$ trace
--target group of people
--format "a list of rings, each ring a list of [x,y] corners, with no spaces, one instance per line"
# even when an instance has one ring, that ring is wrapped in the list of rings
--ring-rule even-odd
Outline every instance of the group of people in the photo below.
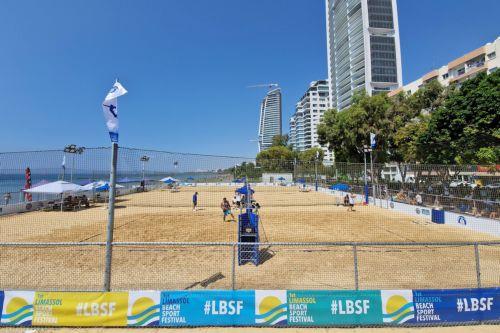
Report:
[[[223,221],[226,222],[226,218],[231,215],[231,219],[228,221],[236,221],[234,214],[232,212],[232,208],[243,208],[246,201],[246,196],[236,192],[233,198],[233,207],[226,197],[224,197],[220,205],[220,207],[223,213]],[[197,211],[198,207],[198,197],[199,193],[195,192],[192,197],[193,211]],[[251,207],[258,212],[260,205],[256,201],[252,199],[251,202]]]

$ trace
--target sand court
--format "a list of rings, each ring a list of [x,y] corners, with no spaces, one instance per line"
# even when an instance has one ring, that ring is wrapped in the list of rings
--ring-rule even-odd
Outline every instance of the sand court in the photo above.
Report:
[[[232,264],[236,247],[229,245],[120,245],[115,247],[113,255],[112,288],[116,290],[143,289],[230,289],[233,285],[239,289],[355,289],[353,246],[297,244],[261,246],[261,265],[236,266],[233,277]],[[356,206],[356,212],[348,212],[345,207],[337,205],[341,198],[323,193],[301,192],[295,187],[274,187],[256,186],[255,198],[260,204],[260,236],[262,242],[310,243],[341,242],[385,242],[394,243],[499,241],[493,236],[464,229],[437,224],[385,209],[371,206]],[[235,188],[216,186],[183,187],[177,194],[166,189],[121,196],[117,203],[114,237],[116,242],[203,242],[212,243],[237,241],[237,222],[223,222],[220,204],[224,196],[231,201]],[[455,288],[477,287],[474,246],[379,245],[375,246],[359,246],[356,251],[360,289],[398,288]],[[97,290],[102,288],[104,269],[104,247],[100,245],[72,246],[44,246],[2,247],[0,254],[0,287],[4,289]],[[107,211],[103,203],[91,208],[75,212],[36,212],[0,217],[0,242],[104,242],[106,233]],[[492,246],[480,246],[481,276],[483,286],[496,286],[500,284],[500,245]],[[199,191],[199,210],[192,211],[191,198],[195,191]],[[232,210],[237,218],[238,210]]]

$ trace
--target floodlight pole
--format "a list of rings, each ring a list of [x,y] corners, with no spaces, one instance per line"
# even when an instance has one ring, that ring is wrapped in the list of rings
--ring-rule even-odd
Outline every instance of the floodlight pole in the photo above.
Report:
[[[320,152],[316,151],[315,166],[315,190],[317,193],[318,189],[318,177],[317,164],[319,157],[319,153]]]
[[[150,158],[147,156],[145,155],[140,158],[140,161],[142,161],[142,180],[145,181],[145,172],[146,162],[148,162]]]
[[[118,146],[117,142],[112,142],[112,156],[111,163],[110,184],[109,194],[108,215],[107,235],[106,242],[106,261],[105,265],[104,288],[105,291],[110,291],[111,272],[112,252],[113,233],[114,225],[115,191],[116,193],[116,178]]]
[[[368,204],[369,202],[369,194],[367,180],[367,165],[366,154],[369,150],[368,146],[364,146],[363,148],[364,162],[364,184],[365,200],[365,204]]]
[[[373,149],[370,149],[370,155],[371,173],[371,178],[373,192],[374,204],[376,207],[376,197],[377,199],[376,190],[374,177],[373,168]]]
[[[63,153],[63,157],[64,163],[62,175],[62,181],[64,181],[65,177],[65,172],[66,168],[65,164],[66,160],[66,153]]]
[[[315,160],[315,190],[317,193],[318,189],[318,178],[317,163],[317,157]]]

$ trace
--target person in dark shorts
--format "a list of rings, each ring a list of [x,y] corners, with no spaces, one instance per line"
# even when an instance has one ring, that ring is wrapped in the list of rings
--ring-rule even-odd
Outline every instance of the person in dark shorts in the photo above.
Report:
[[[347,206],[345,207],[349,206],[349,196],[347,193],[344,198],[344,206]]]
[[[193,211],[196,211],[197,210],[198,198],[198,192],[195,192],[192,198],[193,206]]]
[[[226,216],[231,215],[233,221],[235,221],[235,218],[231,211],[231,206],[229,202],[226,198],[223,198],[223,200],[221,204],[221,208],[223,212],[223,219],[224,223],[226,220]]]
[[[354,211],[354,198],[353,194],[349,194],[351,195],[348,195],[348,211]]]

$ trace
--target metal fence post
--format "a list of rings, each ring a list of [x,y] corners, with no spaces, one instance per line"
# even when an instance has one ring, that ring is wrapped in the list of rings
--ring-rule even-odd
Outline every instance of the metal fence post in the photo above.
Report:
[[[354,274],[355,290],[359,290],[359,284],[358,265],[357,250],[357,246],[355,243],[353,246],[353,250],[354,268]]]
[[[475,256],[476,269],[477,283],[477,288],[481,288],[481,277],[480,262],[479,251],[479,247],[478,243],[476,243],[474,244]]]
[[[236,264],[236,244],[233,244],[232,249],[232,290],[235,290],[236,282],[236,272],[235,268]]]

